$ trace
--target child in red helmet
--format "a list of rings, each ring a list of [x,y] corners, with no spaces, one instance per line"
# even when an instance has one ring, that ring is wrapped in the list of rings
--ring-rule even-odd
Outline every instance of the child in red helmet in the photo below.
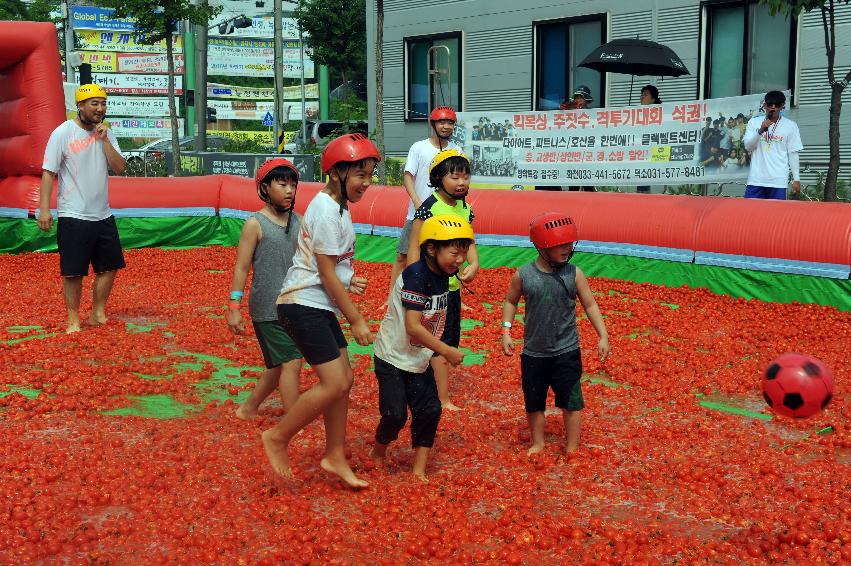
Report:
[[[432,159],[440,152],[448,148],[461,149],[450,141],[458,117],[453,108],[448,106],[437,106],[429,113],[429,123],[431,127],[431,135],[426,139],[414,143],[409,151],[404,170],[403,185],[410,199],[404,225],[399,240],[396,259],[391,270],[390,293],[392,293],[396,279],[408,263],[407,257],[413,220],[415,212],[432,193],[433,189],[429,185],[429,169]],[[390,303],[388,298],[383,307]]]
[[[256,172],[255,181],[258,195],[264,205],[260,211],[247,218],[243,226],[238,246],[231,287],[227,324],[233,333],[244,333],[245,326],[240,308],[249,271],[253,271],[249,300],[249,310],[257,339],[267,368],[250,395],[236,411],[236,417],[247,420],[255,418],[261,403],[277,388],[285,409],[289,410],[299,396],[299,379],[303,360],[301,354],[278,321],[276,300],[288,269],[292,264],[300,227],[300,217],[293,211],[299,175],[295,166],[288,159],[277,158],[265,162]]]
[[[531,446],[528,451],[529,456],[544,449],[545,412],[548,389],[552,388],[555,395],[555,405],[563,411],[566,449],[570,453],[577,449],[580,430],[580,411],[584,406],[579,379],[582,373],[582,367],[575,306],[577,296],[599,338],[597,352],[602,362],[608,356],[610,349],[606,327],[585,275],[579,268],[569,263],[577,237],[576,228],[571,218],[559,213],[546,213],[532,220],[529,237],[540,255],[531,263],[520,267],[513,276],[508,289],[502,315],[502,347],[505,355],[510,356],[515,350],[511,329],[521,295],[525,299],[524,345],[521,357],[521,380],[527,417],[531,433]]]
[[[262,438],[267,456],[274,470],[284,477],[294,478],[287,450],[292,437],[322,414],[326,432],[325,452],[320,464],[323,469],[338,476],[351,488],[363,488],[369,485],[353,473],[345,457],[345,440],[349,395],[354,376],[349,360],[346,341],[337,317],[341,314],[347,318],[356,342],[363,347],[370,344],[374,337],[366,320],[347,293],[362,295],[367,287],[366,278],[354,276],[353,264],[355,235],[348,203],[360,201],[372,180],[375,167],[380,159],[378,151],[369,139],[360,133],[340,136],[327,145],[321,157],[322,171],[329,176],[328,183],[312,200],[305,211],[293,264],[287,272],[277,303],[279,321],[319,378],[319,383],[301,395],[277,425],[263,433]]]

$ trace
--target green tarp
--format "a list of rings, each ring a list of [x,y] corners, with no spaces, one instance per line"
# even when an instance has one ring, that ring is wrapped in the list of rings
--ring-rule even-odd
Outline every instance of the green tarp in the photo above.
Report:
[[[737,269],[612,255],[576,253],[573,260],[587,275],[672,286],[704,287],[716,293],[783,303],[794,301],[834,306],[844,311],[851,311],[851,281],[826,278]],[[171,218],[118,218],[117,223],[124,248],[152,247],[187,248],[214,245],[237,245],[243,221],[239,219],[214,217],[175,217]],[[38,230],[35,220],[0,218],[0,253],[17,253],[37,251],[56,251],[55,233],[46,234]],[[515,267],[531,260],[536,252],[530,248],[483,246],[479,248],[482,267]],[[379,236],[357,235],[356,259],[374,262],[392,262],[395,257],[396,239]]]

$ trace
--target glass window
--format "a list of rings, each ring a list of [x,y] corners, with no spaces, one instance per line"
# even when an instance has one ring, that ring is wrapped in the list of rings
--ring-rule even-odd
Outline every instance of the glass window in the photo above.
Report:
[[[707,5],[708,21],[706,91],[708,99],[766,92],[770,90],[784,90],[792,87],[790,70],[794,62],[794,45],[793,38],[796,22],[781,15],[771,16],[767,7],[750,1]]]
[[[543,23],[536,26],[537,79],[535,109],[540,110],[558,109],[562,102],[570,99],[572,94],[579,85],[589,86],[594,99],[592,105],[603,106],[605,99],[603,73],[578,66],[584,58],[605,41],[604,16],[590,16],[592,17],[573,18],[552,23]]]
[[[443,105],[451,105],[457,110],[461,111],[461,43],[460,34],[445,35],[406,39],[407,72],[406,91],[406,120],[426,120],[430,108]],[[436,72],[429,75],[429,68]]]

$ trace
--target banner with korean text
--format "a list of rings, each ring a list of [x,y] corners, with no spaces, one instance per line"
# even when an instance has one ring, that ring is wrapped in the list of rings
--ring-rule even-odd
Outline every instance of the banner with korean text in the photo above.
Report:
[[[125,74],[92,74],[93,83],[103,86],[108,94],[168,94],[168,75]],[[174,77],[175,83],[175,94],[182,94],[183,78],[181,74]]]
[[[107,102],[107,116],[148,117],[158,117],[169,116],[168,98],[164,97],[144,97],[122,96],[109,96]],[[176,105],[176,110],[179,116],[180,110],[179,105]]]
[[[258,15],[252,17],[252,25],[245,28],[234,28],[230,34],[222,35],[217,33],[218,27],[211,28],[209,35],[211,37],[240,37],[263,38],[274,38],[274,20],[273,16],[264,16]],[[298,26],[297,22],[294,18],[284,17],[282,20],[282,39],[298,39]]]
[[[117,53],[117,72],[122,73],[141,73],[164,74],[168,73],[168,64],[166,54],[152,54],[144,53],[140,54],[126,53]],[[174,73],[179,74],[184,73],[185,65],[185,56],[181,53],[174,54]]]
[[[216,109],[216,119],[229,119],[262,120],[266,114],[274,112],[274,101],[268,101],[214,100],[210,98],[207,102],[208,107]],[[285,117],[291,120],[301,120],[301,104],[288,102],[284,104],[282,109]],[[318,101],[308,101],[305,106],[307,117],[315,117],[318,112]]]
[[[248,87],[228,85],[213,83],[208,83],[208,98],[247,100],[274,100],[274,95],[275,89],[270,87]],[[285,100],[301,100],[301,85],[296,86],[288,86],[282,88]],[[318,83],[307,83],[305,86],[305,99],[314,99],[318,98]]]
[[[749,158],[743,147],[742,139],[747,121],[760,111],[763,94],[648,106],[513,113],[497,112],[461,112],[452,138],[470,156],[473,181],[479,183],[602,186],[744,182],[748,175]]]
[[[171,136],[171,120],[167,118],[151,119],[121,118],[107,119],[111,126],[113,131],[118,138],[165,138]],[[178,130],[183,132],[183,119],[178,119]]]
[[[127,31],[76,30],[76,35],[81,45],[81,49],[89,51],[100,51],[132,53],[166,53],[165,39],[151,44],[144,43],[145,35]],[[182,35],[172,35],[172,45],[175,53],[183,51]]]
[[[210,38],[208,42],[208,74],[217,75],[259,77],[274,77],[274,44],[273,40]],[[301,53],[298,41],[283,41],[284,45],[282,63],[284,78],[301,78]],[[314,78],[314,64],[305,51],[304,60],[304,78]]]

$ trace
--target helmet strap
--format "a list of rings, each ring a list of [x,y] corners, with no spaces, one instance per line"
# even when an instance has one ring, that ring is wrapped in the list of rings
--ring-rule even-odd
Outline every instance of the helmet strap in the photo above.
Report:
[[[343,211],[348,208],[348,202],[350,202],[346,186],[349,172],[348,167],[344,176],[340,178],[340,191],[341,197],[340,204],[339,213],[342,218],[343,215]]]
[[[574,246],[570,253],[565,261],[561,262],[556,262],[551,260],[548,253],[540,248],[536,245],[535,247],[538,252],[540,257],[553,269],[558,269],[568,264],[573,256],[575,252],[575,241]]]

